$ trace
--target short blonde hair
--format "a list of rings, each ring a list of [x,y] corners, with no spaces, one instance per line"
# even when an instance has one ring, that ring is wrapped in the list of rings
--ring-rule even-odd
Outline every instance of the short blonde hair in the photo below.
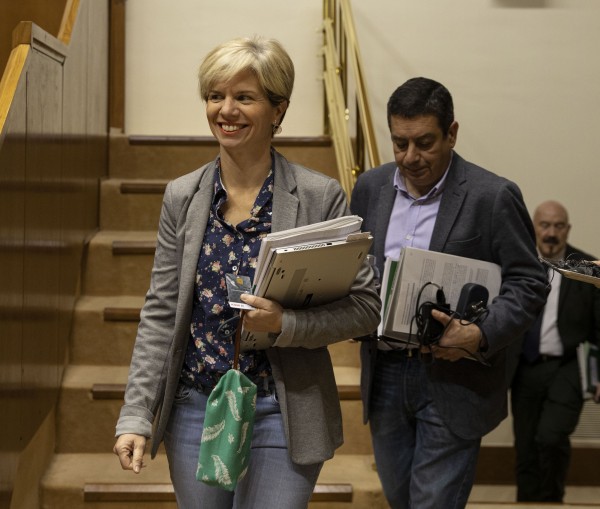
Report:
[[[200,66],[198,75],[199,81],[199,92],[202,100],[207,101],[209,93],[216,83],[228,81],[240,72],[251,70],[256,76],[270,102],[275,106],[290,100],[295,76],[293,62],[279,41],[258,36],[244,38],[237,38],[221,44],[216,47],[207,54]]]

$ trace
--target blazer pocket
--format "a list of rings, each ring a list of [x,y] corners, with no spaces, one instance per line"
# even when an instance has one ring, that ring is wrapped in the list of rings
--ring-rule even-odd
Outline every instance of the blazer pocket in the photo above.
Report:
[[[481,254],[480,248],[482,240],[482,236],[479,234],[476,236],[466,239],[448,241],[444,250],[445,253],[457,255],[465,257],[473,257],[473,255]]]

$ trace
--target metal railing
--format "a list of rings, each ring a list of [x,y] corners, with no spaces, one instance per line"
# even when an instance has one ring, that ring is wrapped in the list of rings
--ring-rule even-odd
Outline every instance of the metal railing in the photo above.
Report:
[[[378,166],[380,162],[367,95],[365,80],[351,8],[350,0],[323,0],[324,62],[324,83],[326,100],[325,107],[325,130],[332,138],[337,161],[340,183],[349,198],[358,174],[371,167]]]

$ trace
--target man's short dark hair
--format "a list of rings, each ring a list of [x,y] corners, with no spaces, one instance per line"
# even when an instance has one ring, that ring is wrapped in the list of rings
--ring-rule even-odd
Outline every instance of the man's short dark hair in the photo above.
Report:
[[[387,109],[388,126],[391,126],[391,117],[396,116],[409,119],[425,115],[432,115],[436,117],[440,128],[444,135],[448,134],[449,129],[454,120],[453,101],[450,92],[441,84],[429,78],[419,77],[410,79],[396,89],[391,96],[388,102]]]

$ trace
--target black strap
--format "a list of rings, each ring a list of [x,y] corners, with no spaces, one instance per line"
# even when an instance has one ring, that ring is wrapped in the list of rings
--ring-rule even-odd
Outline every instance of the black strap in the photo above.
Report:
[[[242,325],[244,314],[244,310],[240,310],[239,320],[236,329],[235,337],[234,342],[234,356],[233,369],[238,370],[240,350],[241,336]]]

